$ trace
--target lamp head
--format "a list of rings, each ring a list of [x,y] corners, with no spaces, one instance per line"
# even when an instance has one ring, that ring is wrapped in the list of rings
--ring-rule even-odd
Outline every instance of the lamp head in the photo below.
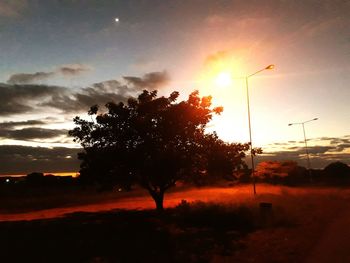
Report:
[[[275,65],[271,64],[269,65],[264,69],[269,70],[276,68],[275,67]]]
[[[318,120],[318,118],[314,118],[313,120]]]
[[[292,126],[294,124],[290,123],[289,122],[288,126]]]

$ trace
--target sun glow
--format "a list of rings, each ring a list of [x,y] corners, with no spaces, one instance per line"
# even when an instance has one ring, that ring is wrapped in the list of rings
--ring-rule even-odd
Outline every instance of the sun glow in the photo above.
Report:
[[[230,73],[228,72],[220,72],[215,79],[215,84],[219,87],[227,87],[231,86],[232,82],[232,78]]]

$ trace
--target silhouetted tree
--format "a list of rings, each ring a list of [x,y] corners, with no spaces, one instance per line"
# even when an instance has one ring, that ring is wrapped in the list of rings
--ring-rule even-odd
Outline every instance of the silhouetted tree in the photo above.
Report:
[[[222,179],[230,181],[236,180],[235,172],[244,169],[248,169],[243,159],[245,156],[245,152],[249,150],[249,144],[233,143],[228,143],[218,138],[217,134],[215,133],[203,136],[201,144],[202,148],[198,157],[197,162],[196,169],[200,168],[199,172],[193,174],[189,179],[193,181],[198,185],[209,184],[219,181]]]
[[[107,103],[107,112],[98,114],[98,106],[92,106],[88,114],[96,117],[94,121],[89,121],[76,117],[73,122],[78,126],[69,132],[71,136],[75,137],[75,141],[80,142],[85,151],[78,156],[83,161],[81,165],[81,176],[96,177],[109,182],[126,182],[130,183],[137,182],[143,187],[147,189],[154,200],[158,210],[163,210],[163,200],[165,191],[175,185],[176,181],[193,175],[192,171],[206,169],[204,159],[214,163],[214,159],[204,155],[211,149],[218,147],[217,151],[226,147],[224,143],[215,136],[205,135],[205,126],[212,118],[213,114],[219,114],[223,111],[222,107],[211,108],[211,96],[199,98],[198,91],[191,93],[186,101],[176,102],[179,92],[172,92],[169,97],[157,97],[157,91],[150,92],[145,90],[136,99],[130,98],[127,103]],[[241,164],[246,147],[232,145],[227,145],[226,153],[228,160]],[[225,172],[233,168],[224,166]],[[219,167],[218,163],[212,167]]]
[[[337,161],[339,162],[334,162],[328,165],[324,168],[324,174],[326,178],[326,180],[330,182],[331,183],[339,183],[348,182],[350,179],[350,168],[347,164]]]
[[[26,182],[31,185],[37,185],[35,186],[42,185],[44,182],[44,174],[40,172],[33,172],[31,173],[26,175]]]
[[[269,183],[276,184],[281,184],[294,185],[303,184],[308,182],[306,168],[298,166],[297,162],[293,161],[266,161],[264,162],[260,162],[257,166],[255,175],[257,176],[258,180]]]

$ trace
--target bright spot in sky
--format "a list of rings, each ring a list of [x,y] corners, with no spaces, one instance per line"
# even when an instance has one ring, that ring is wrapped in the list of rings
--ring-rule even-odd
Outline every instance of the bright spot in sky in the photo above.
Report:
[[[115,22],[119,23],[117,22],[119,22],[119,18],[117,16],[115,19]]]
[[[231,75],[229,72],[222,72],[220,73],[219,73],[215,79],[215,84],[220,87],[227,87],[231,85],[232,84],[232,80]]]

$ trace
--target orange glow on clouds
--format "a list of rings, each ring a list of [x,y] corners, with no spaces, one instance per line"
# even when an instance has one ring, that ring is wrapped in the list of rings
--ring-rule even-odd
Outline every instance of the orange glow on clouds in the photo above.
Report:
[[[44,175],[47,175],[52,174],[56,176],[67,176],[78,177],[79,175],[79,173],[75,172],[54,172],[52,173],[44,173]]]

